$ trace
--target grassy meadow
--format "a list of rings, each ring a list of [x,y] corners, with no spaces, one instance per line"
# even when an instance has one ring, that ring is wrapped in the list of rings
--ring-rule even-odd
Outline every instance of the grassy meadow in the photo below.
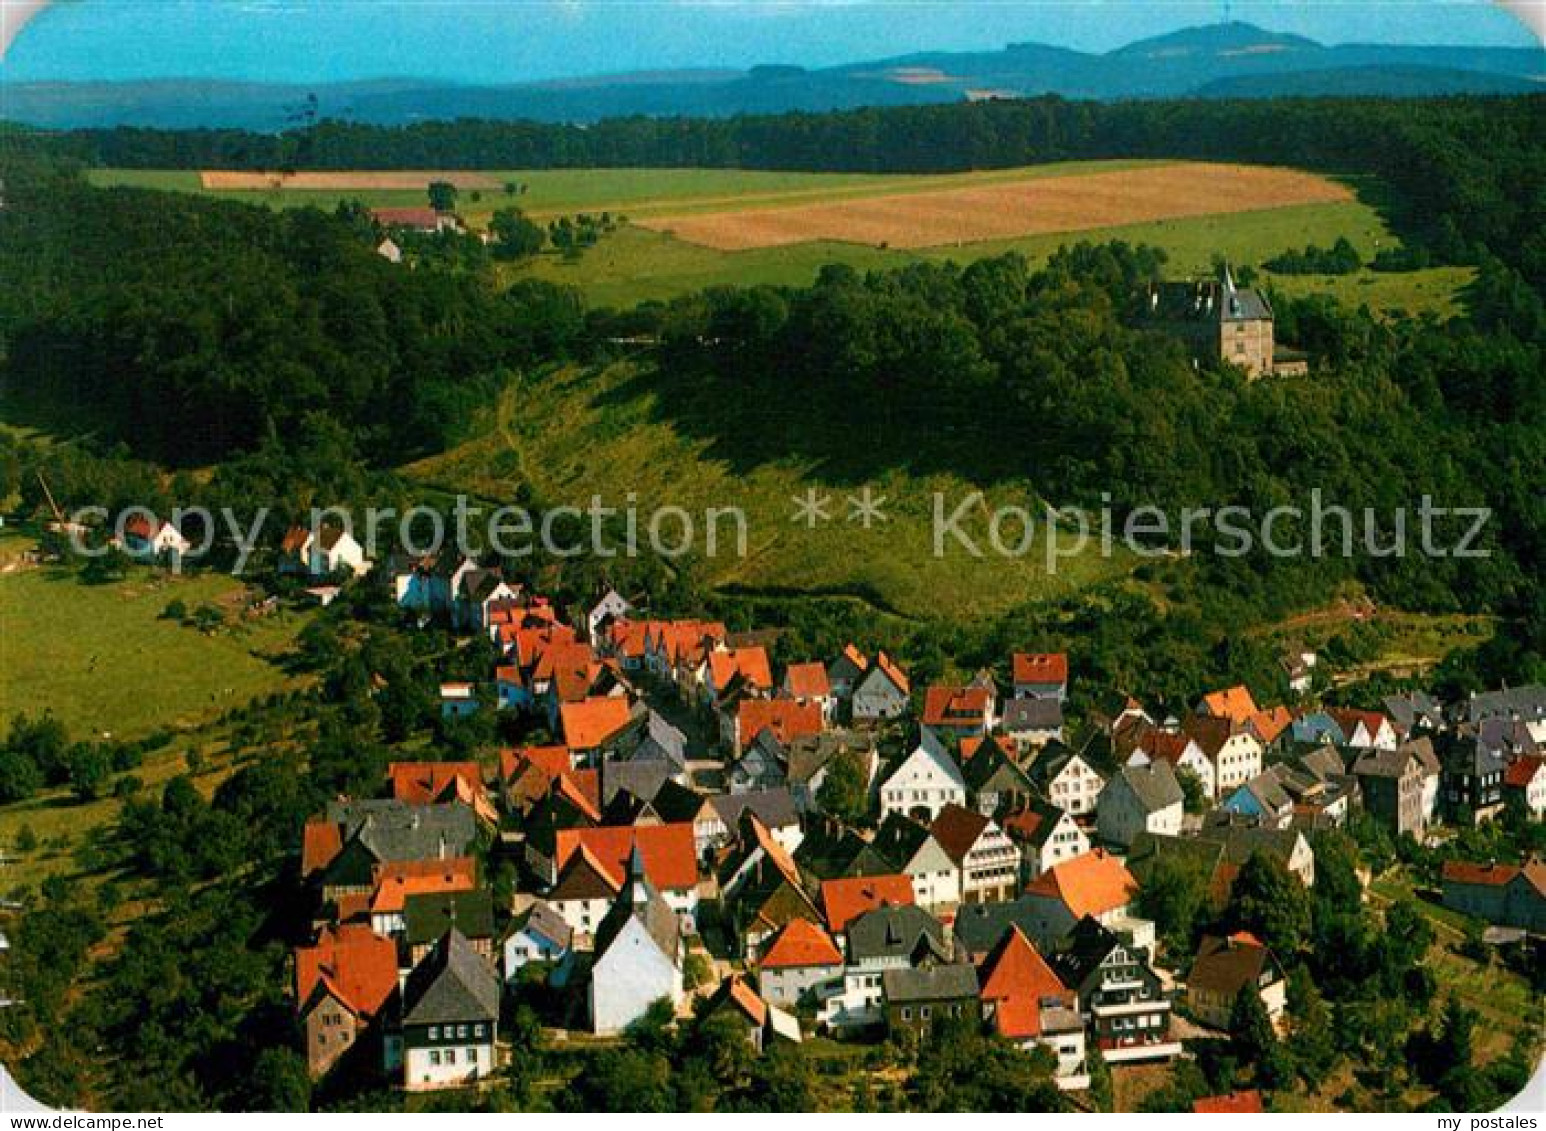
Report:
[[[666,299],[711,285],[808,285],[825,263],[844,263],[860,270],[889,268],[924,259],[965,261],[1015,250],[1037,263],[1061,246],[1083,239],[1146,242],[1169,252],[1171,272],[1181,276],[1207,270],[1216,254],[1249,266],[1311,242],[1327,246],[1346,236],[1367,260],[1382,248],[1400,245],[1373,206],[1361,200],[1117,226],[909,251],[828,240],[739,252],[716,251],[627,223],[576,260],[548,251],[529,264],[500,268],[505,278],[533,277],[580,287],[595,305],[625,307],[642,301]],[[1097,161],[942,175],[790,173],[724,169],[586,169],[486,171],[490,180],[521,186],[514,196],[502,190],[462,191],[458,209],[474,227],[485,225],[493,210],[514,204],[539,219],[580,212],[608,212],[634,219],[739,208],[758,209],[1084,174],[1162,165],[1167,162]],[[1454,311],[1457,291],[1472,277],[1468,268],[1440,268],[1400,274],[1360,273],[1350,276],[1263,276],[1286,294],[1331,293],[1342,301],[1381,312],[1446,315]],[[346,198],[374,207],[423,205],[425,193],[405,190],[312,190],[210,191],[203,188],[198,170],[99,170],[89,173],[94,183],[197,193],[271,207],[334,207]]]
[[[100,585],[83,584],[75,572],[53,568],[27,568],[0,575],[0,718],[51,710],[77,739],[106,734],[128,740],[162,729],[180,729],[201,724],[246,701],[286,687],[290,679],[277,661],[304,623],[302,618],[283,611],[253,622],[240,619],[246,587],[222,573],[179,576],[143,568],[132,568],[125,579]],[[212,636],[161,616],[172,600],[181,600],[190,611],[205,603],[227,611],[228,625]]]
[[[626,363],[600,372],[574,369],[531,375],[506,391],[497,426],[462,447],[409,466],[405,473],[422,484],[467,490],[488,498],[511,500],[524,482],[545,505],[568,504],[584,508],[595,493],[613,507],[634,496],[642,516],[666,502],[686,509],[697,523],[697,549],[703,549],[706,509],[739,507],[746,515],[747,555],[735,554],[733,523],[720,523],[718,556],[700,559],[710,585],[764,593],[802,592],[854,597],[881,611],[909,618],[970,618],[992,614],[1026,601],[1065,593],[1129,569],[1121,556],[1106,560],[1093,553],[1061,561],[1054,572],[1046,570],[1041,527],[1027,557],[1003,559],[987,547],[987,505],[1037,506],[1034,483],[995,485],[963,526],[985,550],[979,559],[948,539],[943,557],[933,554],[932,519],[935,491],[945,496],[947,516],[976,489],[964,476],[892,469],[860,483],[842,469],[796,458],[764,460],[743,468],[713,440],[689,435],[660,412],[660,398],[671,394]],[[827,497],[832,521],[811,528],[793,521],[797,499],[810,490]],[[887,517],[867,530],[852,518],[848,498],[868,486]],[[1006,543],[1018,540],[1021,527],[1010,522],[1003,531]]]

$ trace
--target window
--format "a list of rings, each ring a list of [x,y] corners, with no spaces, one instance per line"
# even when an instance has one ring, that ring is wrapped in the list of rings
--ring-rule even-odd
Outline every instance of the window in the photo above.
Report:
[[[439,1039],[439,1030],[438,1026],[430,1026],[428,1030],[428,1038],[433,1041]]]
[[[429,1054],[429,1061],[432,1066],[439,1066],[441,1062],[441,1056],[439,1052],[435,1050],[431,1050]]]
[[[468,1035],[468,1026],[464,1024],[456,1026],[456,1037],[459,1039],[465,1039]]]
[[[484,1024],[478,1024],[474,1026],[474,1037],[484,1037],[485,1028]]]
[[[452,1048],[445,1050],[445,1065],[456,1065],[456,1050]]]
[[[912,1011],[910,1007],[901,1007],[901,1019],[904,1021],[910,1021],[912,1018]]]

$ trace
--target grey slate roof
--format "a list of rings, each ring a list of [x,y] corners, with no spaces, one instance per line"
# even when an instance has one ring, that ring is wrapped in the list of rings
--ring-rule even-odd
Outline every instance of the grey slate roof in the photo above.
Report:
[[[1061,700],[1054,698],[1025,697],[1007,700],[1001,707],[1001,727],[1007,731],[1054,729],[1062,727],[1064,722],[1063,704]]]
[[[326,818],[342,826],[344,842],[356,839],[379,862],[394,862],[433,859],[464,855],[477,836],[476,818],[471,808],[458,804],[411,805],[392,799],[329,803]]]
[[[954,925],[955,940],[971,954],[987,954],[999,945],[1013,926],[1019,926],[1029,939],[1039,939],[1045,935],[1043,923],[1044,915],[1034,897],[1021,896],[1014,901],[964,905],[958,909]]]
[[[716,795],[709,798],[709,803],[728,827],[737,827],[744,812],[751,811],[768,829],[781,828],[798,823],[799,819],[793,797],[787,788],[754,791],[741,794]]]
[[[1516,688],[1506,688],[1496,691],[1477,694],[1457,705],[1456,714],[1461,721],[1476,723],[1484,719],[1497,717],[1504,718],[1517,717],[1526,720],[1537,720],[1546,719],[1546,687],[1537,683]]]
[[[633,761],[608,759],[601,763],[600,780],[603,806],[609,805],[620,791],[626,791],[645,803],[652,801],[665,782],[682,771],[665,759],[648,759]]]
[[[1206,826],[1198,833],[1198,838],[1221,846],[1228,862],[1237,866],[1244,865],[1255,852],[1262,852],[1286,865],[1301,835],[1294,829],[1279,830],[1251,825],[1230,824]]]
[[[486,939],[494,936],[494,914],[492,894],[488,888],[478,888],[470,891],[415,894],[407,897],[404,903],[405,937],[409,946],[423,945],[438,939],[453,926],[458,933],[469,939]]]
[[[567,949],[571,946],[573,932],[567,923],[551,905],[542,900],[535,900],[525,911],[512,922],[510,933],[526,932],[548,940],[562,949]]]
[[[1382,706],[1399,730],[1405,732],[1420,724],[1435,728],[1442,726],[1444,720],[1442,707],[1435,698],[1423,691],[1414,691],[1408,694],[1386,696],[1382,701]]]
[[[976,997],[980,991],[976,968],[963,964],[948,964],[916,969],[902,968],[884,970],[882,977],[882,986],[887,1003],[901,1003],[945,1001]]]
[[[1322,782],[1347,774],[1347,767],[1341,755],[1334,746],[1325,745],[1305,753],[1298,758],[1298,764],[1306,773]]]
[[[662,760],[671,763],[678,771],[685,768],[687,758],[685,734],[652,709],[645,709],[609,743],[612,753],[612,760],[625,761],[645,761]]]
[[[1168,762],[1162,759],[1158,759],[1145,766],[1126,766],[1120,770],[1118,776],[1126,782],[1146,813],[1154,813],[1184,802],[1184,794],[1172,768]]]
[[[477,1021],[494,1022],[498,1019],[500,999],[499,979],[491,964],[457,931],[453,929],[445,934],[431,951],[410,974],[404,992],[404,1023],[411,1025]]]
[[[866,959],[901,957],[915,961],[923,952],[943,961],[949,957],[944,938],[944,929],[940,922],[920,908],[909,906],[879,908],[863,914],[848,925],[846,932],[848,940],[848,957],[851,963]]]

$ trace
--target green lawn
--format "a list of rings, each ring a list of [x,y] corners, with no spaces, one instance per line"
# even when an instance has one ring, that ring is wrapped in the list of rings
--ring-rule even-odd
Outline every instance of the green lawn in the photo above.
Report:
[[[52,710],[78,739],[105,733],[128,739],[160,729],[193,726],[257,696],[286,686],[287,674],[269,658],[284,652],[304,620],[289,612],[246,623],[240,619],[243,585],[226,575],[210,574],[179,577],[136,567],[124,581],[97,586],[82,584],[73,572],[43,567],[0,575],[0,718]],[[160,617],[171,600],[180,598],[190,610],[208,601],[229,609],[229,627],[212,636]]]
[[[875,496],[884,497],[887,520],[866,530],[847,520],[847,498],[858,488],[836,469],[794,459],[768,459],[742,472],[715,450],[715,441],[688,436],[656,411],[660,388],[621,364],[601,373],[571,370],[535,376],[507,391],[499,425],[480,439],[406,469],[419,482],[509,501],[524,481],[545,504],[585,507],[594,493],[608,505],[621,507],[632,492],[643,516],[665,502],[686,509],[695,519],[701,551],[706,507],[739,507],[746,516],[748,556],[735,556],[732,524],[721,524],[721,554],[703,562],[709,583],[748,590],[848,595],[907,617],[970,618],[999,612],[1021,602],[1060,595],[1129,569],[1126,559],[1087,554],[1062,562],[1054,574],[1045,569],[1040,525],[1031,555],[1007,560],[988,551],[982,507],[968,526],[986,554],[978,559],[950,540],[942,557],[933,554],[932,513],[934,492],[945,495],[947,515],[974,489],[964,476],[889,470],[867,481]],[[811,529],[791,522],[796,498],[812,488],[831,497],[828,509],[836,520]],[[995,485],[988,502],[1036,507],[1033,483]],[[1005,542],[1017,540],[1021,529],[1012,523],[1003,528]]]

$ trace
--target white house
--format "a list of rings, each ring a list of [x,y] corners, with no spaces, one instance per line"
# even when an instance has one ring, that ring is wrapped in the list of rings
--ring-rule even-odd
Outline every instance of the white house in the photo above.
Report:
[[[586,613],[587,640],[598,646],[606,622],[624,620],[633,610],[633,605],[613,589],[609,589]]]
[[[1184,794],[1174,772],[1167,761],[1157,760],[1145,766],[1125,766],[1109,780],[1097,799],[1097,827],[1101,840],[1127,849],[1140,831],[1164,835],[1180,835],[1184,811]]]
[[[620,1033],[644,1015],[655,1001],[665,999],[675,1008],[683,1000],[682,942],[679,918],[646,878],[641,854],[636,849],[630,863],[628,884],[597,932],[588,1001],[593,1031],[598,1034]]]
[[[931,834],[952,861],[959,877],[962,903],[1002,902],[1013,897],[1019,885],[1021,862],[1019,848],[996,822],[982,813],[956,805],[946,805],[931,827]]]
[[[512,922],[502,948],[503,970],[507,982],[514,982],[521,969],[531,962],[556,963],[564,961],[571,953],[573,931],[563,917],[550,905],[541,900],[536,900]]]
[[[409,975],[403,990],[403,1084],[409,1092],[457,1086],[485,1078],[495,1070],[495,1042],[501,995],[498,977],[492,964],[452,927]]]
[[[763,953],[758,965],[758,989],[763,998],[773,1004],[793,1008],[808,998],[818,998],[823,989],[841,980],[845,968],[842,954],[830,936],[819,926],[802,917],[789,921]]]
[[[190,550],[191,544],[176,527],[169,523],[138,513],[129,518],[125,524],[119,546],[128,555],[145,560],[166,562],[175,565]]]
[[[927,827],[899,812],[894,812],[885,818],[872,843],[873,849],[888,861],[898,873],[907,876],[911,883],[916,904],[932,912],[958,905],[962,898],[960,875],[956,864]]]
[[[1060,744],[1049,744],[1032,763],[1028,771],[1031,778],[1051,803],[1077,817],[1093,813],[1099,793],[1104,786],[1104,778],[1082,755]]]
[[[1028,882],[1059,863],[1084,855],[1093,847],[1088,835],[1069,812],[1037,798],[1027,806],[1005,817],[1003,823],[1005,831],[1020,847],[1023,879]]]
[[[1201,785],[1205,795],[1211,799],[1217,798],[1217,784],[1214,764],[1205,754],[1195,739],[1184,733],[1153,729],[1145,732],[1127,758],[1126,766],[1147,766],[1157,761],[1168,762],[1178,779],[1183,772],[1192,774]]]
[[[281,574],[302,574],[323,578],[345,571],[357,577],[368,572],[370,565],[361,546],[347,529],[335,525],[323,525],[318,531],[300,526],[291,527],[283,539],[277,568]]]
[[[937,737],[930,731],[924,730],[915,749],[882,784],[880,791],[880,806],[882,820],[894,812],[932,822],[946,804],[965,805],[967,796],[966,782],[960,769]]]
[[[1212,766],[1213,798],[1226,797],[1238,787],[1261,772],[1263,763],[1263,748],[1258,738],[1250,730],[1223,717],[1194,715],[1188,718],[1183,726],[1184,733],[1194,741]]]

